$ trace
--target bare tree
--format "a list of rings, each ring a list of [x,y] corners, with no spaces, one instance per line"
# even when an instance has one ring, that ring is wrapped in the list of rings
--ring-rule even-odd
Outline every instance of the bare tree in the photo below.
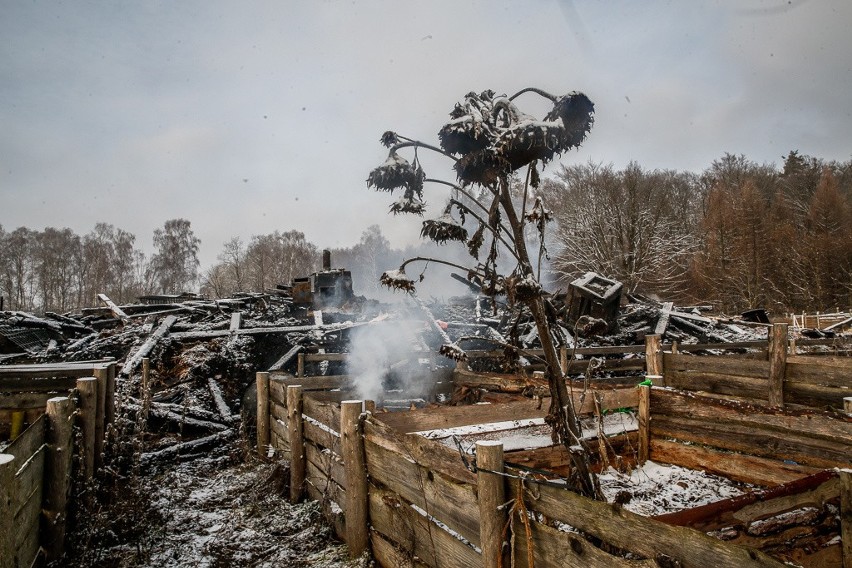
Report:
[[[421,235],[440,244],[455,241],[464,243],[476,263],[469,267],[436,259],[412,258],[403,262],[399,269],[385,272],[380,280],[389,287],[414,292],[415,282],[406,275],[405,269],[412,262],[424,261],[447,264],[461,269],[488,294],[506,295],[510,303],[527,308],[534,318],[543,350],[551,398],[550,411],[546,421],[553,427],[554,437],[565,445],[572,457],[572,485],[584,494],[601,497],[596,478],[589,468],[588,452],[575,450],[583,445],[580,424],[561,369],[551,329],[555,312],[548,304],[539,281],[540,276],[526,246],[525,227],[532,226],[544,238],[545,227],[551,216],[542,199],[532,193],[539,185],[539,167],[565,151],[579,146],[592,126],[594,105],[583,93],[574,92],[558,97],[537,89],[525,89],[510,97],[489,91],[468,94],[450,113],[451,119],[439,132],[440,148],[390,132],[383,134],[382,141],[390,149],[387,161],[369,173],[367,184],[381,191],[401,190],[401,198],[390,207],[393,213],[424,214],[423,189],[425,183],[437,183],[449,188],[450,197],[440,218],[423,221]],[[434,151],[452,160],[459,184],[426,177],[417,152],[422,150]],[[553,108],[542,120],[522,112],[514,101],[524,93],[535,93],[552,102]],[[513,199],[510,182],[512,173],[523,168],[526,172],[519,207]],[[500,253],[512,258],[510,274],[502,274],[497,261]],[[462,359],[465,355],[458,345],[445,345],[441,352]],[[411,162],[399,154],[404,149],[413,149],[414,157]],[[464,225],[469,222],[477,228],[470,233]]]
[[[671,171],[644,172],[637,163],[631,163],[622,171],[615,171],[612,165],[589,164],[561,168],[556,180],[547,180],[542,189],[549,203],[555,203],[554,216],[557,223],[556,241],[559,246],[554,263],[556,269],[565,279],[572,279],[588,271],[594,271],[623,282],[628,291],[642,290],[671,296],[685,292],[689,261],[696,248],[695,222],[696,182],[692,177]]]
[[[193,234],[190,221],[183,219],[173,219],[165,222],[164,227],[154,231],[153,243],[156,251],[151,259],[151,269],[161,292],[168,293],[177,293],[187,291],[197,282],[199,261],[197,256],[200,244],[200,240]]]

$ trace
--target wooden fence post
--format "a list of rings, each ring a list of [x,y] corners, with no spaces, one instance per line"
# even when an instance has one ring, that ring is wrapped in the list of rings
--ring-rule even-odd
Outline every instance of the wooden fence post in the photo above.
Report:
[[[642,465],[650,459],[650,401],[651,387],[646,385],[639,385],[638,417],[639,439],[639,454],[638,456],[639,464]]]
[[[296,377],[300,377],[304,376],[305,357],[304,353],[300,352],[297,357],[297,370]]]
[[[852,568],[852,470],[842,469],[838,471],[841,484],[841,534],[842,568]]]
[[[105,420],[106,424],[111,424],[114,422],[115,414],[115,380],[117,373],[116,364],[113,362],[107,365],[107,384],[106,393],[105,416]]]
[[[0,568],[11,568],[14,564],[15,553],[14,548],[14,541],[16,532],[14,522],[14,512],[12,508],[13,483],[15,476],[15,457],[10,454],[0,453]]]
[[[288,433],[291,456],[290,471],[290,503],[298,503],[301,499],[304,488],[306,466],[303,423],[303,395],[302,386],[287,386],[286,397],[288,424]]]
[[[66,527],[67,503],[71,488],[71,472],[73,452],[73,432],[72,421],[75,408],[73,400],[67,397],[56,397],[48,400],[46,406],[47,423],[46,436],[47,450],[44,471],[44,489],[41,543],[45,551],[45,561],[51,562],[59,559],[63,556]]]
[[[852,397],[845,397],[843,400],[844,410],[846,414],[851,415],[852,415]]]
[[[108,369],[104,367],[94,369],[93,373],[97,381],[97,403],[95,429],[95,467],[98,471],[103,465],[103,458],[105,435],[106,396],[108,377]]]
[[[506,502],[505,495],[505,484],[503,476],[491,472],[503,473],[504,469],[504,453],[502,441],[478,441],[476,445],[477,485],[480,519],[480,540],[482,555],[482,567],[487,568],[497,568],[502,555],[502,533],[506,520],[506,513],[498,508]]]
[[[784,406],[783,384],[785,376],[787,353],[787,323],[777,323],[772,326],[770,332],[768,346],[769,372],[769,390],[768,397],[769,405],[774,407],[783,408]]]
[[[269,372],[257,372],[256,376],[257,396],[257,451],[259,456],[264,457],[267,455],[268,448],[270,441],[270,418],[269,395]]]
[[[661,335],[652,334],[645,337],[646,351],[646,374],[660,379],[652,378],[656,386],[664,386],[665,382],[664,375],[663,354],[662,350]]]
[[[360,419],[363,407],[363,402],[359,400],[350,400],[341,402],[341,436],[343,456],[346,475],[345,514],[346,542],[351,558],[358,558],[368,549],[368,508],[367,477],[363,438],[361,434]]]
[[[78,418],[78,422],[82,435],[82,450],[83,456],[82,465],[83,479],[88,482],[93,476],[95,463],[97,410],[98,394],[97,379],[93,377],[79,378],[76,382],[76,387],[80,398]]]

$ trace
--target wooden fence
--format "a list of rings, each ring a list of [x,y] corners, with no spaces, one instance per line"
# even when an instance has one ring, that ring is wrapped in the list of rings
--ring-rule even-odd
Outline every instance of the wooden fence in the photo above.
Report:
[[[773,406],[797,405],[818,408],[832,408],[842,411],[850,401],[844,400],[852,395],[852,357],[821,356],[817,357],[791,354],[786,324],[775,324],[772,328],[765,358],[744,358],[739,356],[721,355],[698,357],[684,353],[667,351],[659,344],[659,336],[649,336],[646,345],[647,373],[657,376],[657,384],[688,390],[701,391],[765,402]]]
[[[100,465],[106,429],[114,416],[114,389],[115,363],[107,361],[85,363],[42,365],[17,365],[0,367],[0,414],[0,439],[14,439],[0,454],[0,568],[31,566],[42,558],[48,562],[60,559],[63,555],[68,501],[73,479],[90,480]],[[81,457],[79,471],[72,473],[72,458],[75,454]],[[79,430],[78,445],[74,443],[73,426]]]
[[[582,497],[552,483],[533,480],[529,468],[566,459],[562,448],[546,448],[526,453],[524,464],[517,463],[522,452],[506,460],[500,443],[477,443],[476,468],[468,469],[457,450],[418,435],[417,431],[543,416],[547,407],[534,400],[517,403],[438,408],[400,413],[373,413],[371,401],[338,401],[348,393],[310,389],[346,387],[344,383],[328,381],[323,388],[313,382],[322,378],[288,378],[258,373],[258,451],[265,456],[270,450],[280,452],[291,464],[290,500],[297,501],[305,494],[321,502],[338,535],[346,541],[354,557],[369,548],[380,566],[495,566],[510,518],[514,520],[513,555],[516,566],[733,566],[783,566],[782,562],[759,550],[768,544],[755,536],[736,545],[707,535],[698,523],[666,521],[633,514],[619,506]],[[764,481],[786,482],[825,467],[848,466],[852,440],[849,421],[825,416],[813,421],[820,431],[811,437],[798,431],[809,418],[795,413],[700,399],[695,394],[675,395],[665,389],[613,389],[602,393],[602,408],[638,407],[640,415],[639,447],[642,458],[687,464],[712,459],[719,472],[739,471],[743,478],[753,466],[782,473],[759,472]],[[820,549],[819,560],[844,558],[847,567],[852,560],[849,518],[852,493],[848,471],[838,471],[829,486],[818,485],[819,502],[842,502],[843,525],[832,529],[839,538]],[[785,512],[814,497],[807,500],[787,486],[764,511],[729,511],[724,514],[744,517],[744,526]],[[687,458],[692,448],[664,437],[673,432],[692,444],[716,435],[727,442]],[[799,460],[798,466],[769,458],[770,451]],[[586,395],[581,412],[591,412],[595,397]],[[706,402],[708,410],[698,427],[695,415]],[[745,431],[757,433],[756,444],[750,445]],[[719,419],[710,417],[719,407],[727,412]],[[725,457],[732,449],[743,453],[742,457]],[[582,533],[559,530],[567,524]],[[645,560],[628,559],[626,553]]]

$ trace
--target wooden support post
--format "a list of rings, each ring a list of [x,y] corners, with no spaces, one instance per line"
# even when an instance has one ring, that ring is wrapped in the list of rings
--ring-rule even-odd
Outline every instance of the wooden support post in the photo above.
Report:
[[[257,397],[257,451],[259,456],[266,457],[270,439],[270,417],[269,394],[269,372],[258,372],[256,375]]]
[[[768,395],[769,405],[774,407],[783,408],[784,404],[783,384],[785,376],[787,353],[787,323],[776,323],[771,327],[768,344],[769,374],[769,391]]]
[[[71,472],[73,452],[73,415],[75,410],[74,401],[67,397],[56,397],[48,400],[46,406],[47,423],[46,436],[47,450],[44,471],[44,487],[42,529],[42,545],[44,549],[46,562],[52,562],[61,558],[64,551],[68,499],[71,489]]]
[[[639,464],[642,465],[650,459],[650,399],[651,387],[646,385],[639,385],[638,414],[639,442],[639,454],[638,456]]]
[[[303,377],[304,375],[305,357],[304,353],[300,352],[297,357],[297,368],[296,377]]]
[[[104,367],[94,369],[93,373],[97,381],[97,403],[95,433],[95,466],[96,470],[102,469],[103,461],[105,434],[106,395],[108,378],[108,370]]]
[[[844,410],[846,414],[851,415],[852,415],[852,397],[845,397],[843,400]]]
[[[7,568],[15,565],[15,537],[16,533],[15,520],[15,513],[12,509],[12,499],[14,492],[14,481],[16,470],[15,457],[10,454],[0,453],[0,568]]]
[[[79,378],[76,383],[76,388],[79,394],[80,401],[77,421],[82,435],[82,467],[83,479],[87,481],[93,478],[95,463],[96,435],[96,429],[98,394],[97,379],[93,377]]]
[[[663,356],[661,340],[661,336],[652,334],[645,337],[646,349],[646,373],[649,375],[664,377],[663,362]],[[663,386],[666,381],[662,378],[659,386]]]
[[[375,400],[365,400],[364,403],[364,410],[373,414],[377,413],[376,412],[376,404]]]
[[[793,338],[789,340],[789,346],[788,350],[790,356],[794,356],[797,355],[797,346],[795,338]]]
[[[562,346],[559,350],[561,371],[563,376],[565,376],[567,372],[568,368],[568,350],[566,346]]]
[[[107,367],[107,383],[106,394],[105,417],[106,424],[113,424],[115,417],[115,381],[117,373],[116,363],[112,362]]]
[[[676,340],[672,342],[671,353],[674,354],[678,354],[679,352],[679,344]]]
[[[369,534],[368,529],[368,509],[367,476],[363,440],[360,419],[363,408],[363,402],[359,400],[350,400],[341,402],[341,436],[343,456],[346,475],[345,513],[346,540],[351,559],[358,558],[367,550]]]
[[[478,497],[480,517],[480,536],[482,556],[482,567],[487,568],[495,568],[500,565],[500,561],[502,554],[502,533],[506,520],[506,513],[498,508],[506,502],[505,493],[505,482],[503,476],[491,472],[503,473],[504,469],[504,456],[503,443],[499,441],[478,441],[476,445],[476,454]]]
[[[303,418],[303,396],[302,385],[287,386],[286,397],[288,424],[288,433],[291,456],[290,475],[290,503],[297,503],[301,500],[304,489],[306,466],[306,455],[304,441]]]
[[[841,494],[841,532],[842,568],[852,568],[852,470],[842,469],[838,471],[841,484],[840,492]]]

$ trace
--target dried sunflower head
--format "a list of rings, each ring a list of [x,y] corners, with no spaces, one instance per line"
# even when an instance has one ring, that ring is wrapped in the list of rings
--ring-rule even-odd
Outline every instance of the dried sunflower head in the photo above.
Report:
[[[393,215],[406,213],[409,214],[414,214],[422,216],[426,208],[426,204],[415,196],[407,191],[405,195],[390,206],[390,211]]]
[[[443,344],[439,349],[439,353],[444,356],[453,360],[461,362],[467,361],[468,357],[466,353],[455,343],[449,344]]]
[[[576,91],[566,94],[558,99],[550,113],[545,117],[545,121],[553,121],[560,119],[564,127],[561,143],[563,150],[579,146],[582,142],[594,123],[594,103],[584,94]]]
[[[534,205],[528,214],[526,214],[525,219],[530,222],[534,223],[537,225],[542,225],[552,221],[553,217],[552,211],[544,207],[544,203],[541,197],[536,197]]]
[[[496,152],[508,162],[512,171],[524,166],[535,160],[541,160],[544,164],[553,159],[554,155],[562,151],[560,143],[563,132],[562,123],[527,120],[514,125],[503,132],[495,145]]]
[[[389,148],[395,145],[400,143],[400,139],[396,133],[392,131],[387,131],[382,134],[381,138],[381,142],[384,146]]]
[[[506,279],[507,296],[512,304],[517,301],[522,302],[527,302],[532,300],[541,296],[543,289],[541,285],[531,274],[524,276],[515,274]]]
[[[404,270],[402,269],[385,271],[381,276],[380,279],[381,284],[393,290],[401,290],[407,292],[415,292],[415,286],[414,281],[408,279]]]
[[[383,164],[371,171],[367,179],[367,187],[374,187],[378,190],[389,191],[399,188],[408,188],[421,193],[425,175],[421,167],[416,167],[393,151]]]
[[[442,216],[437,219],[424,221],[421,232],[421,237],[428,238],[439,244],[444,244],[449,241],[458,241],[465,242],[467,239],[467,230],[455,220],[449,212],[445,212]]]
[[[496,153],[490,147],[480,150],[472,151],[462,156],[454,165],[458,179],[465,184],[473,183],[485,186],[494,186],[499,180],[502,175],[510,171],[510,164],[501,156]]]

